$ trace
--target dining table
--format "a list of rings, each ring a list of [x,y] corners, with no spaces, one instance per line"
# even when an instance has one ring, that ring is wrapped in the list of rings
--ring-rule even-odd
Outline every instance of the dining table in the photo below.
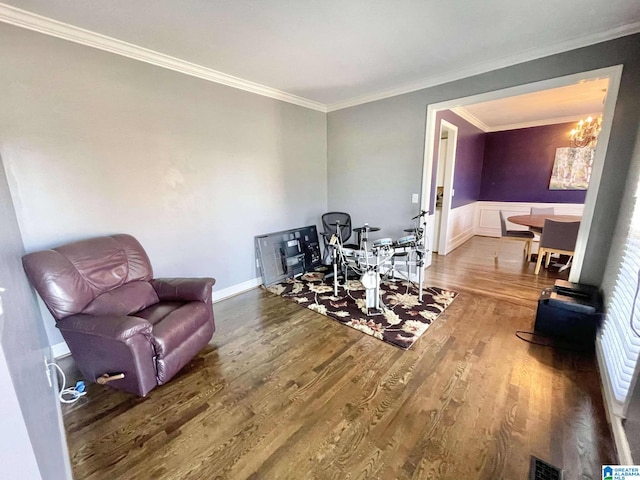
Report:
[[[512,223],[528,227],[532,231],[538,234],[542,233],[545,221],[548,219],[560,222],[579,222],[582,220],[582,216],[572,215],[539,214],[530,214],[528,215],[517,215],[508,217],[507,220]],[[570,267],[571,263],[571,258],[566,264],[561,267],[559,271],[562,271]],[[537,260],[537,254],[531,256],[531,261]]]
[[[508,217],[507,220],[512,223],[528,227],[533,230],[540,232],[543,230],[545,220],[549,219],[554,221],[563,222],[581,222],[582,216],[572,215],[539,214],[534,214],[532,215],[517,215]]]

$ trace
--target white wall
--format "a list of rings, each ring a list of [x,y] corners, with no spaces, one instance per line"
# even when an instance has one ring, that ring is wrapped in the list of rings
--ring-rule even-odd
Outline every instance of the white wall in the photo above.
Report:
[[[206,81],[47,36],[2,24],[0,48],[0,147],[24,243],[28,252],[98,235],[126,232],[138,238],[149,254],[156,276],[212,276],[217,278],[216,291],[255,279],[254,235],[317,223],[321,214],[327,210],[326,114]],[[62,340],[48,316],[48,335],[52,345]]]

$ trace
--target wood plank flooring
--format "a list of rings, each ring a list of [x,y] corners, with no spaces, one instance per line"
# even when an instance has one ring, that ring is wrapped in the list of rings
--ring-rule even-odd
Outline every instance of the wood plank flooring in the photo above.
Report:
[[[426,272],[426,284],[458,290],[461,294],[409,352],[400,350],[258,288],[214,305],[217,331],[209,346],[169,384],[155,389],[144,399],[93,384],[79,403],[62,407],[75,479],[527,479],[531,453],[565,469],[565,479],[600,479],[601,464],[614,462],[615,453],[605,414],[593,356],[528,344],[513,336],[516,329],[532,329],[539,289],[553,283],[554,274],[533,275],[534,265],[521,262],[521,244],[505,245],[497,262],[492,258],[497,239],[476,237],[446,257],[434,256],[434,264]]]

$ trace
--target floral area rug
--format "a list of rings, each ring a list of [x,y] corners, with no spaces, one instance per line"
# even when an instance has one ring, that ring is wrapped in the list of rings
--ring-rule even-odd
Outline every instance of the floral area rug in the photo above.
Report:
[[[382,281],[380,290],[384,307],[379,315],[367,315],[365,289],[359,280],[348,280],[346,286],[340,285],[337,297],[333,296],[333,283],[331,278],[325,284],[322,272],[311,272],[295,279],[290,279],[267,288],[271,292],[296,302],[303,306],[334,319],[348,326],[404,349],[410,348],[415,342],[453,301],[458,293],[433,287],[423,287],[423,297],[420,303],[418,288],[408,281]]]

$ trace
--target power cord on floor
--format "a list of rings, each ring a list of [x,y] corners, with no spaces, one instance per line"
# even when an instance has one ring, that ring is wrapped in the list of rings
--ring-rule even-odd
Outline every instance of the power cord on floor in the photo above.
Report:
[[[76,382],[75,386],[71,387],[65,388],[66,381],[66,377],[62,369],[54,362],[50,363],[47,363],[47,367],[54,366],[62,376],[61,389],[58,395],[60,402],[68,404],[73,403],[79,400],[82,396],[86,395],[86,387],[83,381]]]
[[[528,335],[541,337],[546,338],[550,340],[554,340],[554,338],[545,336],[535,332],[517,330],[514,335],[521,340],[536,345],[547,347],[558,348],[564,350],[576,352],[584,352],[588,350],[587,348],[579,349],[581,348],[572,348],[566,345],[559,344],[554,342],[548,343],[539,342],[532,339],[525,338],[521,335],[525,334]]]

